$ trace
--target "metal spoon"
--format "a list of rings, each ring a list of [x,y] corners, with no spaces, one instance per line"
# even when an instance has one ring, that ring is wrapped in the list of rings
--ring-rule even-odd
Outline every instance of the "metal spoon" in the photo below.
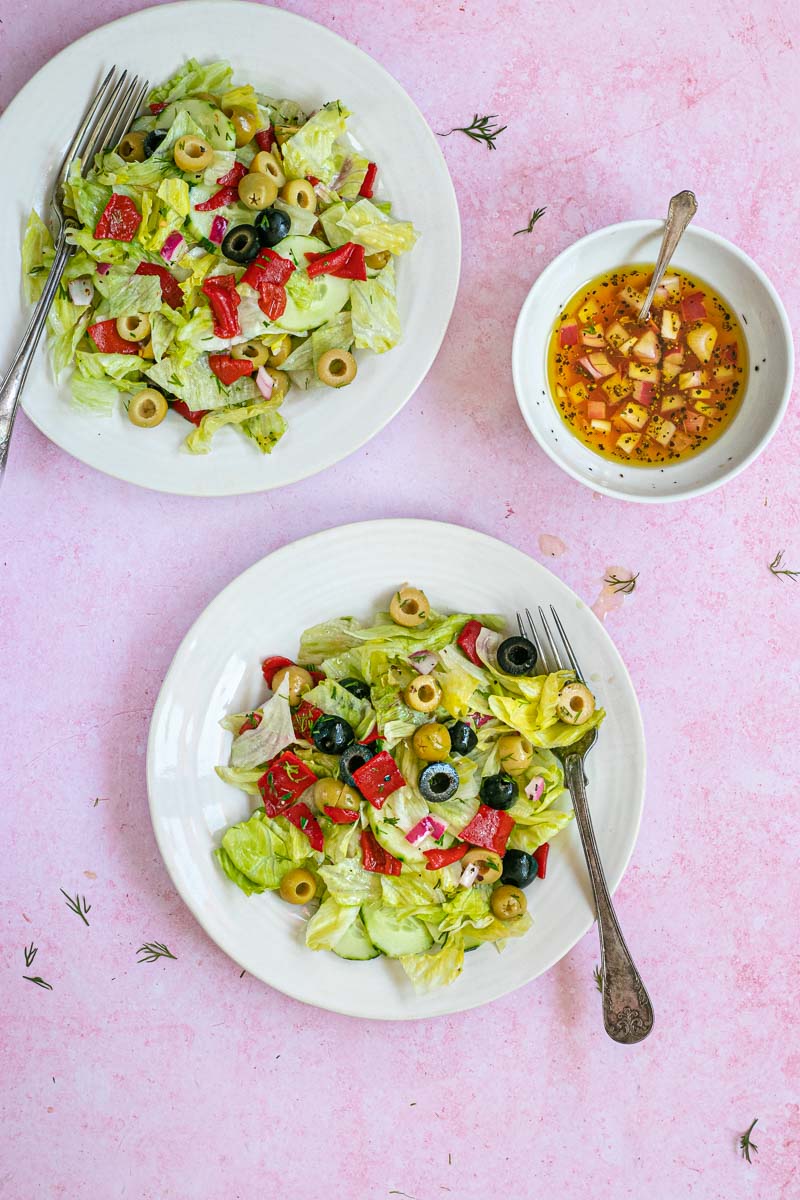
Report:
[[[697,202],[694,193],[688,190],[684,190],[673,196],[670,201],[660,250],[647,296],[638,317],[639,323],[645,323],[649,318],[650,310],[656,290],[662,279],[680,239],[697,210]]]

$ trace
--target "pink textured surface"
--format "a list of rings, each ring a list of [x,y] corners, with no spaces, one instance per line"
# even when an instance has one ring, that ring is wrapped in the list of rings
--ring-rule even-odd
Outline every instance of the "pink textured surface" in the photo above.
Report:
[[[459,196],[465,237],[462,287],[448,338],[429,378],[398,419],[363,452],[323,475],[275,495],[205,502],[151,495],[97,474],[62,455],[21,416],[2,498],[3,830],[2,1196],[20,1200],[130,1196],[139,1200],[302,1195],[304,1200],[513,1196],[791,1199],[800,1196],[797,724],[799,582],[773,577],[766,568],[778,548],[800,569],[797,404],[767,453],[742,477],[708,498],[656,511],[595,496],[557,471],[531,440],[516,409],[509,367],[513,320],[532,280],[553,255],[588,230],[620,219],[661,214],[672,191],[691,185],[701,200],[700,222],[742,245],[772,277],[795,321],[798,313],[795,194],[800,159],[798,11],[792,0],[676,0],[670,5],[423,1],[298,0],[289,7],[326,23],[379,59],[407,88],[437,131],[468,122],[477,108],[509,124],[493,153],[457,134],[443,143]],[[649,795],[640,840],[617,898],[623,924],[655,1001],[657,1030],[641,1047],[621,1049],[603,1035],[592,970],[599,957],[593,931],[545,978],[484,1010],[406,1028],[359,1023],[298,1005],[245,976],[210,943],[176,897],[154,845],[145,801],[144,756],[150,709],[175,648],[199,610],[238,572],[281,543],[346,520],[405,515],[450,519],[501,537],[545,562],[592,604],[611,565],[640,572],[636,594],[602,608],[639,691],[650,745]],[[98,9],[61,0],[0,0],[0,98],[4,103],[54,53],[98,22]],[[144,940],[165,940],[178,960],[137,966],[134,952]],[[757,1115],[759,1152],[750,1167],[737,1154],[735,1138]],[[87,895],[90,928],[67,909],[58,888]],[[549,210],[530,236],[511,237],[538,205]],[[105,0],[104,20],[142,7],[130,0]],[[22,947],[33,939],[40,949],[32,971],[24,970]],[[48,993],[21,979],[37,972],[54,985]]]

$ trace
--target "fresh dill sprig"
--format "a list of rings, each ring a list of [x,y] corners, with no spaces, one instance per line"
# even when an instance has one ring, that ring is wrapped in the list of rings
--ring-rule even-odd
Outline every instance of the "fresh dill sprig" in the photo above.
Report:
[[[784,576],[794,581],[800,578],[800,570],[792,570],[781,567],[784,551],[780,550],[775,556],[773,560],[769,565],[770,572],[777,577]]]
[[[534,226],[537,222],[547,211],[546,207],[535,209],[532,213],[527,226],[514,232],[513,236],[517,236],[519,234],[526,234],[532,232]]]
[[[53,986],[40,977],[23,976],[24,979],[33,983],[37,986],[43,989],[53,991]]]
[[[593,971],[593,976],[597,990],[601,993],[603,992],[603,978],[601,969],[597,964]]]
[[[59,889],[66,900],[67,906],[81,918],[88,927],[89,925],[87,915],[92,906],[87,904],[85,896],[81,896],[77,894],[73,897],[69,896],[63,889]]]
[[[623,594],[631,594],[635,589],[639,573],[637,573],[628,578],[620,579],[614,574],[608,576],[604,578],[604,582],[615,592],[619,592]]]
[[[169,958],[177,961],[177,958],[168,948],[165,944],[155,942],[143,944],[137,951],[136,954],[144,956],[136,959],[138,963],[153,962],[160,958]]]
[[[495,114],[480,116],[476,113],[470,125],[463,127],[455,127],[445,133],[439,133],[440,137],[448,136],[454,132],[462,132],[473,140],[485,143],[489,149],[495,149],[495,140],[508,126],[497,126],[496,122],[497,118]]]
[[[29,947],[24,947],[25,968],[30,968],[38,952],[38,948],[32,942]]]
[[[758,1118],[755,1118],[752,1122],[748,1129],[741,1136],[739,1140],[739,1145],[741,1153],[748,1163],[751,1163],[751,1151],[757,1154],[758,1150],[757,1145],[751,1141],[751,1135]]]

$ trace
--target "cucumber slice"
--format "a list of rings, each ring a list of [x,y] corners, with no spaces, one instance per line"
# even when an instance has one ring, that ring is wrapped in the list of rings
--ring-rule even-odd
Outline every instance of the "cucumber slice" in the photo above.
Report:
[[[232,123],[222,111],[206,101],[197,97],[173,102],[158,115],[158,128],[168,129],[181,111],[185,111],[203,131],[211,145],[217,150],[234,150],[236,146],[235,132]]]
[[[350,297],[349,280],[323,275],[315,278],[313,297],[308,307],[300,308],[288,294],[286,310],[275,324],[286,331],[297,333],[312,330],[324,324],[344,308]],[[312,236],[290,235],[275,245],[274,251],[281,256],[292,260],[300,272],[308,265],[304,253],[322,253],[331,249],[319,239]]]
[[[243,205],[235,204],[211,211],[198,212],[195,206],[205,202],[220,190],[218,186],[210,187],[201,184],[190,188],[189,198],[191,207],[188,221],[189,229],[195,237],[209,239],[212,225],[215,217],[222,215],[228,220],[230,228],[236,225],[253,223],[253,212]]]
[[[373,959],[380,956],[380,952],[373,944],[368,937],[360,916],[350,927],[334,948],[334,953],[344,959],[355,961],[364,961]]]
[[[385,905],[373,904],[364,906],[362,913],[367,933],[373,944],[388,957],[395,958],[424,952],[432,945],[433,939],[424,924],[416,918],[410,917],[399,919],[392,908]]]

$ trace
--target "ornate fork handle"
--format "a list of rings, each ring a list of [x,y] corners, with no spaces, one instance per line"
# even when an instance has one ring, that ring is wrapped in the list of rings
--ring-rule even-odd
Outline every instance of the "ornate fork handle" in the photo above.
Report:
[[[697,199],[691,191],[685,190],[673,196],[670,201],[667,218],[664,229],[662,243],[647,296],[638,317],[639,322],[644,324],[648,319],[653,299],[679,242],[688,225],[697,211]]]
[[[72,250],[65,240],[63,230],[56,243],[55,257],[39,300],[36,305],[22,340],[10,367],[0,386],[0,479],[5,470],[11,436],[20,396],[40,339],[67,260]]]
[[[566,783],[571,794],[592,888],[600,937],[601,955],[603,1016],[605,1028],[611,1038],[619,1043],[631,1044],[641,1041],[650,1033],[654,1021],[652,1005],[626,945],[618,923],[606,882],[589,812],[582,755],[566,753],[564,761]]]

